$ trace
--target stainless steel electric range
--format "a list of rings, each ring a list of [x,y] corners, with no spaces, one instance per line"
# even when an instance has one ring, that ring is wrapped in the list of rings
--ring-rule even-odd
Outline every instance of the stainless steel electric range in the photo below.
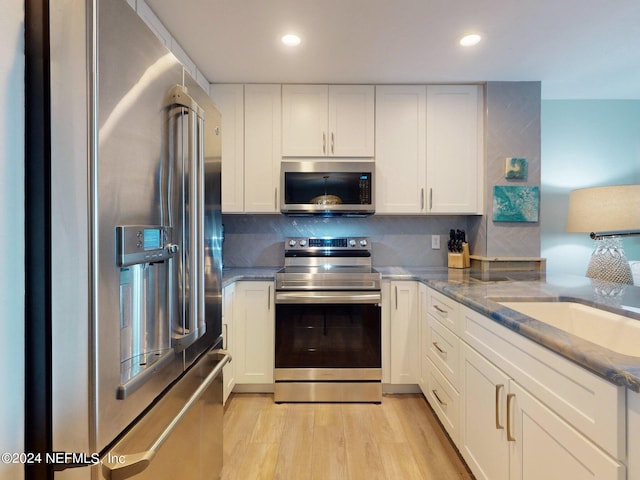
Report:
[[[382,402],[381,346],[381,274],[372,268],[370,240],[359,237],[304,238],[297,237],[285,239],[285,267],[276,274],[275,379],[275,402]]]

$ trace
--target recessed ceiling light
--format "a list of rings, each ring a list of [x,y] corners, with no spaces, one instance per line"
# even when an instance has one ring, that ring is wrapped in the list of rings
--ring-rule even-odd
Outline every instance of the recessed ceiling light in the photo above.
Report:
[[[283,36],[282,36],[281,40],[283,44],[284,44],[291,47],[299,45],[301,43],[301,39],[298,35],[294,34],[287,34]]]
[[[471,46],[475,45],[481,41],[481,36],[477,34],[470,34],[462,37],[459,42],[461,46]]]

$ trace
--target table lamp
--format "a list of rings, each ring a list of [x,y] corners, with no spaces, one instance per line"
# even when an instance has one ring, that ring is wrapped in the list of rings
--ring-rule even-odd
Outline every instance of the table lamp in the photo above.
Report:
[[[633,280],[630,267],[623,250],[621,237],[633,235],[640,235],[640,185],[619,185],[613,186],[584,188],[570,191],[567,226],[566,231],[571,232],[590,232],[590,236],[597,242],[587,270],[586,277],[624,284],[633,284]]]

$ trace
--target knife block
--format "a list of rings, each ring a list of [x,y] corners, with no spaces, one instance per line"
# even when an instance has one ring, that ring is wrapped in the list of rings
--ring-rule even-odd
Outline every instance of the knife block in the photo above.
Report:
[[[463,252],[459,253],[448,252],[448,268],[456,268],[461,269],[470,267],[470,263],[469,248],[468,243],[462,243],[462,248]]]

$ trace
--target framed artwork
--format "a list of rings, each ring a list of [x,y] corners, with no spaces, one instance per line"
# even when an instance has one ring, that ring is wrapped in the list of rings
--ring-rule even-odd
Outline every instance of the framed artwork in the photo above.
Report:
[[[526,180],[528,172],[528,163],[526,158],[522,158],[508,157],[505,163],[505,179],[511,179]]]
[[[535,186],[494,186],[493,213],[493,220],[497,222],[537,222],[539,218],[539,187]]]

